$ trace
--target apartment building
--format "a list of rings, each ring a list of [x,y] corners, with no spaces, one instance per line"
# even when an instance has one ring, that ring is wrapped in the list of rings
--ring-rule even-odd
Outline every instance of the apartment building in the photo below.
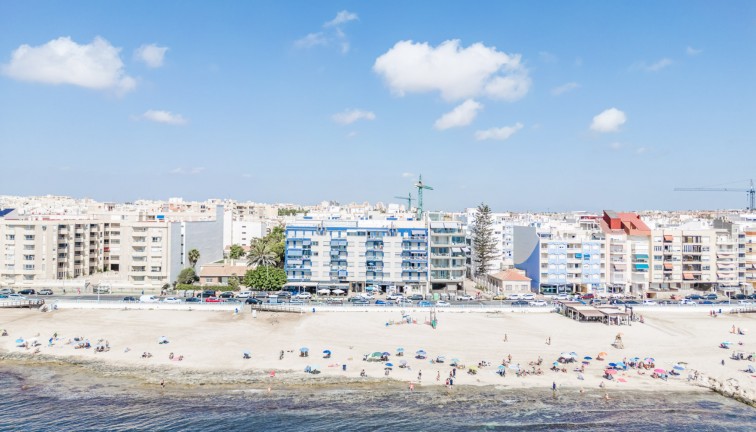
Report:
[[[648,289],[651,269],[649,260],[651,231],[636,213],[618,213],[611,210],[605,210],[600,221],[600,227],[606,238],[606,254],[608,258],[606,262],[606,285],[608,293],[617,293],[639,295]]]
[[[429,223],[430,247],[430,281],[432,291],[455,291],[461,289],[466,275],[466,257],[469,252],[462,223],[457,221],[431,221]]]
[[[208,214],[201,220],[182,220],[178,217],[167,218],[163,215],[127,214],[91,215],[87,218],[70,219],[67,215],[19,216],[17,212],[5,211],[0,213],[0,283],[9,286],[56,287],[65,285],[61,281],[76,279],[105,282],[112,286],[158,288],[175,280],[181,270],[189,265],[187,253],[191,249],[198,249],[200,253],[199,265],[223,258],[223,208],[218,206],[212,219]]]

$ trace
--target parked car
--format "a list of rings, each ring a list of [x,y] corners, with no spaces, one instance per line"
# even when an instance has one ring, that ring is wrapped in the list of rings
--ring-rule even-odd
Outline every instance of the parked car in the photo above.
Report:
[[[493,296],[492,300],[497,300],[501,301],[502,300],[506,300],[507,298],[506,296],[501,294],[496,294],[498,295]]]
[[[436,308],[437,307],[450,307],[451,305],[449,302],[441,300],[440,300],[435,303]]]
[[[277,295],[280,298],[291,298],[293,294],[287,291],[280,291],[278,292],[277,292],[273,295]]]
[[[652,300],[644,300],[642,304],[645,306],[653,306],[659,304],[656,301]]]
[[[204,299],[211,297],[215,297],[215,291],[213,290],[203,290],[198,296],[199,298]]]
[[[563,301],[569,300],[570,296],[566,294],[562,293],[564,294],[559,294],[556,296],[556,300]]]
[[[581,299],[586,300],[590,300],[595,298],[595,295],[592,293],[587,293],[583,295],[582,294]]]
[[[11,288],[4,288],[0,289],[0,294],[7,295],[16,293],[15,292],[15,290]]]
[[[546,301],[540,300],[529,301],[529,306],[547,306],[548,304]]]
[[[536,299],[534,294],[523,294],[521,298],[523,300],[531,301]]]
[[[164,303],[172,304],[176,304],[181,303],[181,299],[174,297],[168,297],[163,300]]]
[[[717,294],[713,293],[709,294],[708,293],[705,297],[706,300],[717,300],[718,298]]]
[[[213,296],[209,297],[206,297],[204,301],[208,303],[219,303],[223,301],[220,298]]]
[[[8,295],[6,294],[0,294],[0,299],[8,299]]]
[[[377,301],[376,299],[375,305],[388,306],[393,306],[395,303],[391,301],[387,300],[378,299]]]
[[[344,299],[342,298],[330,298],[326,299],[326,304],[338,304],[340,305],[344,303]]]
[[[263,301],[257,298],[253,297],[248,297],[245,301],[246,304],[262,304],[263,302]]]
[[[241,291],[235,297],[245,299],[251,297],[252,293],[251,291]]]
[[[474,299],[471,295],[465,294],[461,295],[456,296],[456,300],[461,301],[471,301]]]
[[[386,300],[392,300],[397,301],[403,298],[404,297],[400,294],[396,293],[392,293],[392,294],[387,295]]]
[[[739,305],[748,306],[753,305],[753,302],[746,300],[739,300],[737,304]]]
[[[308,300],[312,298],[312,294],[311,294],[307,292],[303,292],[296,294],[294,297],[301,300]]]
[[[8,297],[9,300],[24,300],[28,299],[26,297],[19,294],[9,294]]]
[[[25,295],[35,295],[36,293],[34,289],[24,289],[19,291],[18,290],[18,294]]]
[[[143,303],[155,303],[159,302],[159,298],[153,295],[143,295],[139,297],[139,301]]]
[[[350,298],[350,302],[355,305],[365,305],[370,304],[371,300],[367,298],[361,297],[355,297],[351,299]]]
[[[229,299],[234,297],[234,293],[231,291],[227,291],[223,292],[217,297],[225,299]]]
[[[432,302],[424,300],[420,301],[417,304],[418,307],[430,307],[433,305]]]
[[[529,305],[529,302],[524,300],[516,300],[518,301],[513,301],[511,305],[516,307],[527,306]]]
[[[124,303],[125,302],[136,302],[140,301],[135,297],[131,296],[127,296],[123,298]]]
[[[38,291],[38,295],[52,295],[54,294],[52,289],[46,288],[45,288]]]
[[[222,301],[228,303],[242,303],[243,301],[243,300],[235,298],[236,297],[231,297],[229,298],[223,298]]]
[[[185,299],[185,303],[201,303],[202,301],[200,298],[196,297],[190,297]]]
[[[692,300],[703,300],[704,298],[703,296],[696,294],[693,294],[686,296],[685,299]]]
[[[704,304],[709,305],[714,304],[714,302],[710,300],[703,300],[705,301],[701,301],[700,304]]]
[[[522,295],[518,293],[512,293],[514,294],[509,294],[507,298],[509,300],[518,300],[522,299]]]
[[[424,300],[423,295],[418,294],[414,294],[414,295],[409,296],[409,299],[415,301],[420,301]]]
[[[695,301],[687,298],[680,301],[679,305],[691,305],[695,306],[699,304]]]
[[[756,293],[752,293],[754,294],[751,294],[746,297],[747,299],[756,300]]]

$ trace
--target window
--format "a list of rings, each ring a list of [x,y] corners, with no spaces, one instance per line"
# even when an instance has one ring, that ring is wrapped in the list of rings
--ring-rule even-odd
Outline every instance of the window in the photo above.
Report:
[[[160,237],[152,237],[152,242],[154,243],[161,242],[162,240],[162,238]]]
[[[213,282],[213,278],[211,277],[206,277],[205,280],[206,283],[210,283]]]
[[[24,270],[34,270],[35,266],[32,264],[25,264],[24,266]]]
[[[24,250],[33,250],[35,249],[35,245],[31,244],[32,245],[26,244],[28,245],[24,245]]]
[[[35,236],[33,235],[26,235],[25,234],[24,239],[28,241],[34,240]]]
[[[15,235],[13,234],[7,234],[6,236],[6,240],[10,241],[14,241],[15,239]]]
[[[162,267],[160,266],[151,266],[151,272],[160,272],[162,271]]]
[[[33,261],[35,257],[34,255],[24,255],[24,260],[29,261]]]

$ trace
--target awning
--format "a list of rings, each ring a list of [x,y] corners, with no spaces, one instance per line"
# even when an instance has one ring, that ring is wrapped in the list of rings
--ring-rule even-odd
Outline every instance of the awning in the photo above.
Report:
[[[733,277],[732,275],[728,275],[724,273],[721,273],[717,272],[717,277],[720,279],[733,279]]]
[[[686,280],[692,280],[694,279],[694,275],[691,273],[683,273],[683,279]]]
[[[442,222],[431,222],[430,225],[431,228],[444,228],[444,223]]]
[[[636,270],[647,269],[649,268],[649,265],[644,263],[639,263],[641,264],[634,264],[634,267]]]
[[[664,269],[667,270],[671,270],[673,269],[673,265],[670,263],[664,263]]]
[[[451,229],[459,228],[457,227],[459,226],[455,223],[444,223],[444,228]]]
[[[637,259],[647,259],[649,258],[648,254],[634,254],[634,257]]]
[[[411,233],[411,235],[419,236],[422,235],[426,235],[426,232],[423,230],[412,230]]]
[[[673,236],[671,235],[664,235],[664,241],[668,242],[672,242],[673,240]]]
[[[717,265],[719,267],[723,267],[727,268],[728,267],[734,267],[736,263],[732,262],[718,262]]]
[[[452,250],[450,251],[457,253],[463,253],[462,248],[454,247],[450,249]]]

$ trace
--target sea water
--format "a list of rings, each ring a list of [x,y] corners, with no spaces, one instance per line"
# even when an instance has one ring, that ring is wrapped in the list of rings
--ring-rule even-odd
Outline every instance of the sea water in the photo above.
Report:
[[[422,389],[411,392],[397,386],[337,389],[330,387],[267,390],[259,387],[190,388],[142,384],[128,379],[96,377],[80,370],[62,367],[0,364],[0,431],[185,431],[456,431],[469,430],[492,431],[526,430],[543,431],[567,430],[698,431],[752,431],[756,421],[756,409],[709,392],[671,393],[610,391],[611,399],[605,401],[603,391],[588,389],[584,395],[574,390],[526,390],[460,387],[447,392],[444,388]]]

